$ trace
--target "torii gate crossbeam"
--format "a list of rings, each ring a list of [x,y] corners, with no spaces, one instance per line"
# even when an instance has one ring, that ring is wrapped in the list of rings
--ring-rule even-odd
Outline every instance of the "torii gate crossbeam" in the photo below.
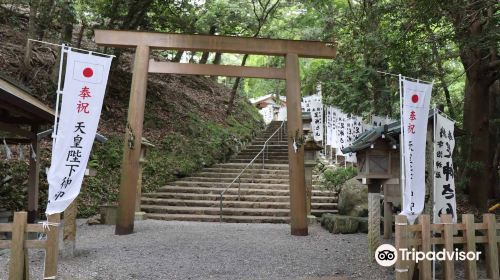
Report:
[[[136,47],[126,131],[125,136],[118,209],[118,216],[115,233],[120,235],[133,233],[137,183],[139,174],[139,163],[148,73],[165,73],[248,77],[274,79],[282,79],[286,81],[289,173],[290,191],[290,214],[291,234],[303,236],[308,234],[308,230],[306,206],[306,193],[304,171],[304,150],[302,146],[296,152],[293,147],[294,139],[303,137],[302,131],[299,57],[320,58],[335,58],[336,50],[331,43],[307,41],[286,40],[200,35],[192,35],[128,31],[95,30],[95,40],[98,45],[123,48]],[[187,64],[149,61],[150,49],[158,49],[179,50],[283,56],[285,57],[285,68],[242,67],[238,66]]]

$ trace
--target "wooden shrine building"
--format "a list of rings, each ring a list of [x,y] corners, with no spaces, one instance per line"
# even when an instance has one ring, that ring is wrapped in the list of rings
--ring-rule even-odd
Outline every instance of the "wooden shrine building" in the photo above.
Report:
[[[33,154],[38,156],[40,136],[38,134],[43,126],[51,125],[54,120],[54,111],[32,96],[29,89],[10,79],[0,74],[0,141],[5,140],[7,144],[24,144],[31,145]],[[40,164],[36,157],[29,156],[28,193],[28,223],[34,223],[38,214],[39,173],[40,169]]]

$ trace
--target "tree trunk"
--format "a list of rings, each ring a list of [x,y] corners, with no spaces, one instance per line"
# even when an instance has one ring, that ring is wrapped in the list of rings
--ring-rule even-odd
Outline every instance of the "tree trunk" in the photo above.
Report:
[[[74,24],[76,21],[73,5],[71,0],[65,0],[62,4],[61,20],[62,28],[61,32],[61,36],[63,43],[70,44],[71,44]]]
[[[221,62],[221,58],[222,54],[218,52],[219,53],[216,53],[214,58],[212,62],[215,65],[219,65]],[[212,76],[210,77],[213,81],[217,81],[218,77],[219,76]]]
[[[77,41],[77,48],[81,48],[81,45],[85,29],[86,29],[86,24],[82,22],[82,24],[79,31]]]
[[[184,53],[184,51],[182,50],[178,50],[180,51],[177,51],[175,56],[172,60],[172,62],[180,62]]]
[[[203,52],[202,56],[199,62],[199,64],[206,64],[208,60],[210,52]],[[209,35],[214,35],[216,31],[216,26],[214,25],[210,26]]]
[[[35,36],[36,20],[38,5],[38,0],[32,0],[30,3],[29,21],[28,26],[28,33],[25,50],[24,62],[25,72],[25,76],[29,72],[30,68],[32,46],[32,42],[28,40],[30,39],[34,39]]]
[[[233,85],[230,95],[230,97],[226,114],[228,116],[231,114],[234,107],[234,103],[237,93],[238,88],[241,81],[241,77],[237,77]],[[247,54],[245,54],[242,61],[241,66],[245,66],[249,55]]]
[[[429,32],[431,38],[430,38],[432,42],[431,44],[431,48],[434,59],[434,61],[436,64],[438,72],[438,78],[444,93],[450,117],[454,119],[456,118],[455,111],[452,104],[451,100],[451,96],[449,91],[448,86],[445,80],[445,74],[441,57],[439,55],[437,44],[436,40],[437,40],[433,32],[430,28],[431,27],[427,27],[427,32]]]
[[[477,69],[474,67],[468,71],[468,83],[465,94],[469,97],[470,102],[465,104],[467,108],[467,115],[464,114],[464,127],[470,134],[469,164],[474,165],[469,168],[467,173],[469,179],[468,190],[471,200],[481,211],[486,211],[488,198],[492,189],[491,173],[492,167],[492,155],[489,128],[489,89],[488,82],[480,79],[481,75]]]
[[[55,7],[55,1],[53,0],[49,0],[47,1],[40,1],[39,3],[38,10],[39,12],[37,29],[36,32],[38,41],[39,40],[43,40],[45,35],[46,30],[48,30],[50,26],[52,19],[53,12]]]

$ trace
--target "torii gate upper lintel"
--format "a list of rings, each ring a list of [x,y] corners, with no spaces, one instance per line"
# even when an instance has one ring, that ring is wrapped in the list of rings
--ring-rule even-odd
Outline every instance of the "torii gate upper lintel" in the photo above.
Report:
[[[166,73],[200,75],[230,76],[275,79],[282,79],[286,81],[289,172],[290,189],[290,213],[291,235],[308,235],[308,230],[306,206],[306,193],[304,171],[304,149],[293,150],[293,137],[302,137],[302,131],[299,57],[316,58],[335,58],[336,50],[331,43],[307,41],[202,35],[192,35],[150,32],[99,30],[95,30],[95,41],[98,45],[122,48],[136,47],[128,113],[127,126],[125,136],[118,209],[118,216],[115,233],[120,235],[133,233],[137,183],[139,175],[139,163],[148,73]],[[150,49],[160,49],[266,55],[285,56],[285,68],[278,68],[246,67],[222,65],[189,64],[149,61]]]

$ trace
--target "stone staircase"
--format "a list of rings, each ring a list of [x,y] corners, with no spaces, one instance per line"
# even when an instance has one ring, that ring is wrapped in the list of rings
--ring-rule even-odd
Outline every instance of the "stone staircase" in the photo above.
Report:
[[[241,171],[261,150],[265,142],[280,126],[282,122],[272,122],[264,132],[234,158],[227,163],[218,164],[204,169],[190,177],[183,178],[159,189],[157,192],[143,194],[141,207],[149,219],[192,221],[218,222],[220,217],[220,194],[237,176]],[[287,145],[286,136],[279,137],[278,132],[268,143],[268,149],[266,153],[265,168],[262,168],[262,159],[261,155],[241,176],[241,183],[240,200],[238,200],[238,183],[234,184],[224,195],[223,204],[223,222],[261,223],[289,223],[289,189]],[[337,194],[314,189],[312,203],[312,215],[320,216],[324,213],[337,213]]]

